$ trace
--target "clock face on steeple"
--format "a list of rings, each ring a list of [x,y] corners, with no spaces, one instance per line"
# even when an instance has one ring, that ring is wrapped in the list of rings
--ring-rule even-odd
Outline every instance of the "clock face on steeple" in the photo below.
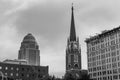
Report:
[[[76,49],[77,48],[77,44],[73,44],[73,48]]]
[[[69,43],[68,47],[71,48],[71,45]]]

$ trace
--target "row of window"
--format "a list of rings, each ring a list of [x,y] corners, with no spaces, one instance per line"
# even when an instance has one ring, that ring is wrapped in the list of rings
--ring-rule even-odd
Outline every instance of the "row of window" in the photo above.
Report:
[[[32,73],[33,74],[28,74],[20,73],[22,74],[18,73],[9,73],[5,72],[4,75],[6,76],[17,77],[21,77],[19,76],[23,77],[27,77],[27,78],[31,77],[35,77],[36,75]],[[41,76],[40,74],[37,75],[39,79]]]
[[[118,39],[110,41],[110,42],[103,43],[98,45],[93,46],[89,47],[91,46],[87,46],[87,51],[89,52],[93,51],[98,50],[109,47],[110,46],[112,46],[120,44],[120,39],[119,37],[119,41],[118,43]]]
[[[104,70],[113,69],[117,69],[119,67],[120,69],[120,62],[117,63],[117,62],[114,63],[105,65],[93,67],[89,67],[88,71],[91,72],[99,71]]]
[[[111,74],[111,75],[115,74],[120,73],[120,68],[119,70],[115,69],[111,70],[103,71],[91,73],[90,72],[91,76],[96,77],[102,76],[106,76]]]
[[[117,52],[113,52],[100,55],[89,57],[88,58],[88,62],[95,62],[106,59],[106,62],[111,62],[107,60],[110,58],[112,59],[112,62],[114,62],[114,59],[116,61],[120,60],[120,55],[118,50]]]
[[[99,49],[95,50],[95,47],[90,48],[94,50],[90,51],[92,50],[87,50],[88,56],[89,57],[90,56],[94,56],[95,54],[94,53],[98,54],[102,53],[101,54],[108,52],[110,52],[116,50],[120,48],[120,44],[118,45],[119,44],[111,46],[101,49]],[[92,53],[94,54],[91,54]]]
[[[117,45],[116,44],[116,46],[112,46],[104,49],[102,49],[98,51],[89,52],[89,54],[87,51],[88,57],[96,56],[100,54],[103,54],[111,52],[116,52],[115,55],[116,53],[119,54],[119,50],[120,46],[120,44],[118,49]]]
[[[0,70],[4,69],[7,70],[13,70],[20,71],[18,70],[23,71],[31,71],[31,69],[27,68],[17,68],[19,67],[15,68],[13,67],[9,67],[5,66],[7,67],[0,66]],[[39,69],[36,71],[40,72],[41,70]],[[41,71],[45,72],[45,70],[43,70]]]
[[[120,79],[120,75],[115,75],[111,76],[99,77],[95,78],[97,77],[91,79],[98,80],[119,80]]]
[[[100,62],[98,66],[98,64],[94,63],[88,63],[88,67],[90,68],[100,66],[107,65],[106,66],[105,70],[107,67],[107,69],[111,68],[115,68],[120,67],[120,62],[116,63],[118,62],[114,62],[106,64],[104,63],[103,65],[103,63],[104,61],[101,63]],[[102,64],[102,65],[100,65],[101,64]]]

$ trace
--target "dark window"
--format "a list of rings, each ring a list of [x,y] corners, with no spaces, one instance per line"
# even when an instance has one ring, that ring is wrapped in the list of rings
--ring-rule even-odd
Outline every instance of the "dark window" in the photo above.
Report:
[[[75,68],[78,68],[78,64],[75,64]]]
[[[31,75],[34,77],[34,74]]]
[[[31,69],[27,68],[27,72],[28,71]]]
[[[22,72],[21,76],[23,77],[24,75]]]
[[[22,71],[24,71],[24,68],[22,68]]]
[[[114,74],[113,79],[118,79],[118,77],[119,76],[115,75]]]
[[[38,69],[38,72],[40,72],[40,69]]]
[[[69,63],[68,67],[70,68],[71,66]]]

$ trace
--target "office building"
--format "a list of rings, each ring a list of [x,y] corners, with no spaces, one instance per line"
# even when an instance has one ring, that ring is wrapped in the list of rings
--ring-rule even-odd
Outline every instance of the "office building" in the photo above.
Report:
[[[90,76],[90,78],[92,78],[96,80],[120,80],[120,27],[116,27],[118,28],[115,28],[111,30],[105,30],[100,34],[96,35],[86,39],[85,41],[87,45],[87,51],[88,67],[88,73]]]
[[[40,65],[40,52],[39,47],[37,43],[35,38],[34,37],[31,33],[30,33],[26,35],[21,43],[21,45],[18,56],[18,59],[25,59],[27,62],[27,64],[32,65]]]
[[[43,79],[48,76],[48,66],[39,66],[27,65],[23,64],[25,65],[21,64],[14,64],[10,63],[0,62],[0,73],[1,71],[3,75],[12,79],[17,80],[39,80]]]

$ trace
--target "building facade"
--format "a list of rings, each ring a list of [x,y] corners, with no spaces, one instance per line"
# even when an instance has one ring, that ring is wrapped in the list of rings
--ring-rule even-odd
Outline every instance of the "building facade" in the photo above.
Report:
[[[76,37],[75,25],[74,20],[73,5],[72,7],[72,11],[71,22],[70,35],[67,41],[66,56],[66,73],[72,73],[74,75],[78,75],[78,74],[81,69],[81,50],[79,44],[79,39],[80,38]]]
[[[21,43],[21,45],[18,56],[18,59],[23,59],[21,60],[25,59],[27,62],[27,64],[32,65],[40,65],[40,52],[39,47],[33,35],[29,33],[29,34],[26,35]]]
[[[120,80],[120,27],[116,27],[118,28],[115,28],[111,30],[106,30],[102,32],[102,33],[92,37],[86,39],[85,41],[87,45],[87,51],[88,67],[88,73],[90,76],[90,78],[92,78],[96,80]]]
[[[1,71],[3,75],[15,80],[39,80],[43,79],[48,76],[48,66],[38,66],[28,65],[14,64],[8,63],[0,62],[0,73]]]

